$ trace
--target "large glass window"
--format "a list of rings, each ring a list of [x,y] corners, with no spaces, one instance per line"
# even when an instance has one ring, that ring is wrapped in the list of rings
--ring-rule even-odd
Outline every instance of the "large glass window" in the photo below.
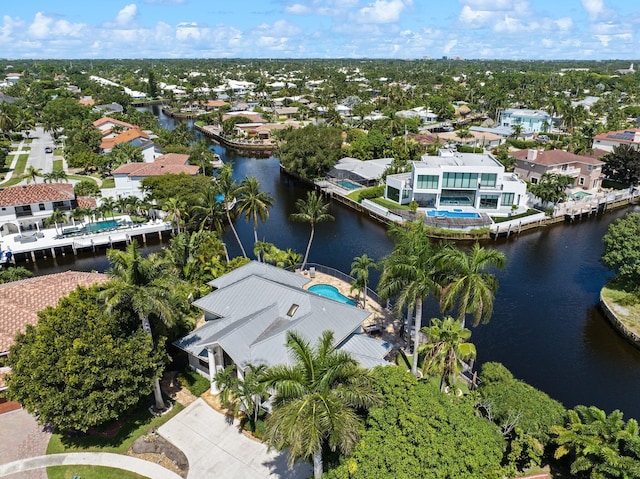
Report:
[[[493,173],[484,173],[480,175],[482,176],[480,181],[481,187],[495,187],[497,182],[497,174]]]
[[[396,188],[387,185],[387,192],[386,194],[387,198],[398,203],[399,203],[400,195],[400,190]]]
[[[437,189],[438,185],[439,177],[436,175],[418,175],[417,180],[417,189]]]
[[[443,174],[443,188],[462,188],[477,189],[478,173],[456,173],[451,172]]]
[[[482,209],[497,209],[498,205],[498,203],[499,195],[481,195],[480,198],[480,203],[479,207]]]
[[[514,204],[514,193],[502,193],[501,204],[503,206],[509,206]]]

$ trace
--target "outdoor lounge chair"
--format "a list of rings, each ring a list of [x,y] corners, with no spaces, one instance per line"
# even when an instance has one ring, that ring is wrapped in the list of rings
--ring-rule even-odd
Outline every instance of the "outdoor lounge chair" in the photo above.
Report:
[[[309,277],[311,278],[315,278],[315,267],[310,267],[309,270]]]

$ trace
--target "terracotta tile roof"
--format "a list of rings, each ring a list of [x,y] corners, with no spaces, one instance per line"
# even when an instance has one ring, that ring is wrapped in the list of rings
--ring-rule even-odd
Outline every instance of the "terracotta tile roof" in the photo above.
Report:
[[[534,160],[530,162],[542,165],[549,166],[553,166],[576,163],[598,166],[605,164],[593,156],[579,155],[562,150],[554,149],[556,150],[538,150]],[[519,160],[526,161],[530,150],[520,150],[511,153],[512,156]]]
[[[56,184],[36,183],[31,185],[15,186],[6,188],[0,191],[0,207],[26,205],[45,202],[71,200],[75,199],[75,195],[71,184]]]
[[[114,137],[108,138],[104,138],[100,144],[100,148],[104,150],[112,149],[115,146],[121,143],[129,142],[137,138],[142,137],[149,140],[149,135],[146,133],[138,129],[131,129],[121,133]]]
[[[190,155],[171,153],[159,157],[152,163],[130,163],[122,165],[113,171],[113,175],[124,175],[138,177],[161,176],[165,174],[176,174],[185,173],[192,176],[196,174],[199,170],[199,166],[186,164]]]
[[[640,143],[640,128],[630,128],[623,130],[606,132],[595,135],[594,139],[597,140],[614,141],[618,143],[627,144],[636,144]]]
[[[97,206],[97,202],[95,198],[87,197],[77,197],[77,201],[79,209],[80,208],[94,208]]]
[[[82,98],[84,99],[80,99],[79,102],[82,105],[87,105],[91,106],[95,104],[95,100],[91,98]]]
[[[221,100],[208,100],[205,104],[205,106],[212,107],[221,107],[229,104],[228,102]]]
[[[419,143],[423,145],[433,145],[438,139],[438,135],[430,133],[419,134],[413,133],[408,133],[407,136],[413,139]]]
[[[120,126],[127,129],[133,129],[137,128],[135,125],[109,117],[103,117],[93,122],[93,125],[100,129],[104,125],[111,124]]]
[[[37,324],[37,312],[48,306],[55,306],[61,298],[67,295],[81,285],[87,287],[97,283],[102,284],[109,280],[106,274],[71,271],[35,277],[24,280],[2,284],[0,284],[0,352],[6,352],[14,341],[16,334],[24,331],[27,324]]]

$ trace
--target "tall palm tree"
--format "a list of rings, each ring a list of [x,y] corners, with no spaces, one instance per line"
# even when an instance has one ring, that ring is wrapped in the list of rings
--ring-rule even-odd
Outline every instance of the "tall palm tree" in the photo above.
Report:
[[[453,386],[463,369],[463,362],[476,357],[476,350],[474,345],[468,341],[471,335],[471,331],[463,327],[460,322],[449,316],[441,320],[437,318],[432,318],[430,326],[422,328],[422,332],[427,336],[427,343],[420,346],[418,350],[423,356],[422,372],[426,375],[439,375],[441,379],[441,390],[445,390],[446,386]]]
[[[177,234],[181,234],[181,225],[183,222],[184,211],[185,207],[185,203],[181,200],[174,197],[166,199],[162,204],[162,210],[167,213],[166,218],[170,221],[175,223],[177,228]]]
[[[411,370],[414,375],[418,375],[418,349],[423,305],[423,301],[431,294],[438,294],[439,286],[436,280],[438,273],[435,260],[439,247],[432,245],[426,234],[425,225],[419,222],[414,222],[405,227],[401,226],[390,228],[390,233],[394,238],[395,246],[391,254],[383,260],[383,270],[377,291],[383,299],[396,298],[395,310],[400,314],[405,308],[415,312],[413,346],[413,357]]]
[[[254,244],[258,242],[257,229],[259,220],[264,224],[269,216],[269,209],[273,204],[275,200],[269,192],[260,191],[260,182],[253,175],[242,180],[239,190],[238,205],[239,212],[245,216],[246,221],[252,220],[253,224],[254,238]]]
[[[99,207],[103,217],[106,219],[107,214],[111,214],[112,219],[116,218],[115,217],[114,212],[117,207],[117,202],[113,199],[108,197],[102,199]]]
[[[224,220],[225,216],[224,205],[220,200],[214,186],[209,184],[199,198],[199,203],[192,206],[190,212],[200,224],[201,229],[206,227],[210,231],[215,231],[221,235],[224,230]]]
[[[28,166],[25,172],[22,177],[26,179],[29,184],[32,180],[35,184],[36,182],[36,178],[41,177],[42,177],[42,169],[40,168],[35,168],[35,167],[31,165],[29,166]]]
[[[363,309],[366,309],[367,285],[369,278],[369,269],[376,266],[376,262],[366,254],[361,255],[363,256],[355,257],[351,265],[350,275],[356,278],[354,286],[362,288],[363,296]]]
[[[161,320],[168,326],[172,324],[176,315],[176,311],[171,299],[171,291],[181,284],[181,280],[170,274],[170,264],[158,256],[142,257],[137,242],[133,240],[125,251],[110,249],[106,254],[112,266],[108,272],[111,279],[102,292],[101,297],[105,300],[108,312],[123,308],[136,314],[141,323],[144,330],[152,337],[152,332],[150,319],[151,315]],[[159,377],[154,379],[154,395],[156,408],[160,410],[165,408],[159,383]]]
[[[53,213],[46,219],[46,223],[49,227],[52,224],[54,224],[56,230],[56,234],[60,234],[58,228],[58,224],[62,224],[66,223],[67,219],[67,213],[59,209],[54,209]]]
[[[492,268],[502,269],[506,264],[506,255],[494,249],[487,249],[475,243],[468,253],[455,247],[444,247],[438,256],[439,270],[446,272],[443,281],[443,287],[440,299],[441,310],[445,312],[450,311],[457,304],[457,317],[463,328],[465,324],[465,318],[468,313],[473,313],[473,326],[477,326],[480,321],[488,322],[492,314],[494,297],[498,287],[498,282],[494,274],[487,271]]]
[[[270,445],[278,450],[289,448],[288,460],[291,466],[297,459],[313,460],[315,478],[320,478],[323,472],[322,450],[324,445],[333,451],[338,449],[345,454],[349,454],[357,442],[363,422],[358,414],[358,409],[369,408],[382,400],[372,387],[368,371],[360,367],[350,354],[335,348],[333,332],[325,331],[313,348],[299,333],[291,331],[287,334],[287,344],[292,360],[292,366],[283,365],[273,366],[265,371],[263,381],[266,387],[274,391],[272,398],[272,412],[267,421],[267,438]]]
[[[257,365],[248,364],[246,370],[244,371],[242,379],[238,376],[235,366],[230,366],[216,373],[215,379],[216,383],[220,389],[220,397],[222,405],[233,412],[234,415],[240,412],[244,414],[249,423],[251,431],[254,431],[259,417],[262,403],[269,397],[263,381],[262,383],[262,376],[266,369],[265,365]]]
[[[334,220],[334,217],[328,213],[329,204],[323,202],[322,198],[314,190],[307,193],[307,199],[298,199],[295,204],[298,212],[290,215],[290,219],[296,221],[306,222],[310,224],[311,230],[309,240],[301,267],[304,271],[307,262],[309,253],[314,236],[315,230],[315,225],[320,222]]]
[[[216,187],[222,196],[228,222],[237,241],[240,247],[243,257],[247,257],[245,250],[234,226],[231,215],[231,210],[235,201],[238,194],[239,186],[232,175],[233,171],[230,163],[227,163],[218,170],[218,174],[216,178]]]

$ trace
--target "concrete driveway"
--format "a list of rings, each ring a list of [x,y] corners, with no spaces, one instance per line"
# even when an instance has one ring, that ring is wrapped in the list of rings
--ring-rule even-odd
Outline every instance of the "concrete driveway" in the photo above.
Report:
[[[5,464],[14,461],[28,458],[45,454],[47,445],[50,438],[51,434],[38,424],[35,418],[23,409],[19,409],[4,414],[0,414],[0,464]],[[46,479],[47,475],[44,469],[30,471],[11,475],[12,479]]]
[[[307,463],[297,463],[293,469],[288,470],[286,453],[267,452],[267,446],[243,435],[237,428],[237,422],[233,425],[228,424],[224,416],[213,409],[202,400],[198,399],[158,429],[160,434],[184,452],[189,462],[188,478],[199,479],[206,477],[214,477],[218,479],[244,479],[248,477],[259,479],[263,478],[304,479],[312,477],[312,466]]]

